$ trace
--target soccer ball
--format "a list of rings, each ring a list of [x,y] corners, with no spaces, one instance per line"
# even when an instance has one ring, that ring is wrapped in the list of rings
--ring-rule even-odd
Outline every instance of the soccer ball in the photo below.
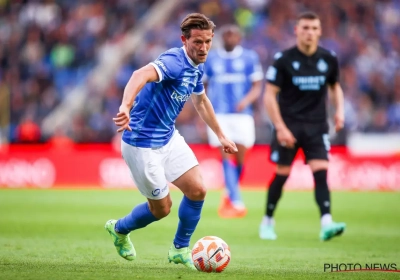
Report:
[[[215,272],[219,273],[223,271],[228,265],[230,261],[231,257],[231,253],[229,247],[225,241],[218,237],[214,236],[206,236],[197,241],[194,245],[192,251],[192,256],[193,262],[197,270],[204,272]]]

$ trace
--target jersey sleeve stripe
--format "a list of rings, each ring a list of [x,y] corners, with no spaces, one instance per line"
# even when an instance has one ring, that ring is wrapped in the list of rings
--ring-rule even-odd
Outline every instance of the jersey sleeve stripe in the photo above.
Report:
[[[262,72],[256,72],[252,73],[249,77],[252,82],[254,82],[262,80],[264,76]]]
[[[155,69],[158,75],[159,79],[157,82],[159,83],[160,82],[163,80],[163,75],[159,67],[155,63],[151,62],[148,64],[152,65]]]

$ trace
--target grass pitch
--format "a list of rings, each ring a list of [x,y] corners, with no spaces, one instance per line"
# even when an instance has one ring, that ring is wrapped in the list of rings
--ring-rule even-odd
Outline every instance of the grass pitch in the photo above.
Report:
[[[352,272],[338,273],[324,272],[324,263],[395,263],[400,271],[400,193],[366,193],[336,192],[332,194],[334,220],[347,222],[347,229],[343,236],[324,243],[318,240],[320,221],[312,192],[285,192],[276,213],[278,241],[263,241],[258,238],[258,227],[264,210],[265,192],[243,192],[244,198],[249,210],[248,217],[238,220],[221,220],[216,213],[220,197],[219,192],[208,192],[201,220],[190,244],[207,235],[215,235],[224,239],[231,246],[232,262],[222,274],[209,274],[189,271],[184,266],[167,263],[167,252],[173,239],[178,220],[177,215],[178,206],[182,196],[180,192],[172,192],[174,206],[170,216],[145,228],[132,233],[131,237],[137,251],[137,260],[129,262],[118,256],[103,225],[109,218],[118,218],[128,213],[134,205],[145,200],[137,191],[127,190],[0,190],[0,279],[200,279],[400,279],[400,273],[386,272]]]

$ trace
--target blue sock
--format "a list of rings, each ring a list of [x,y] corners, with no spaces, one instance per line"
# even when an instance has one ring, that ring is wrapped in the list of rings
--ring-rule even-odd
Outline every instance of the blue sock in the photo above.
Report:
[[[239,180],[242,173],[243,169],[243,165],[242,164],[238,164],[236,168],[238,176],[238,178]]]
[[[147,202],[135,206],[131,213],[124,217],[118,220],[115,226],[115,230],[119,233],[123,234],[127,234],[132,231],[141,228],[145,227],[149,224],[153,222],[159,220],[150,212],[149,206]]]
[[[228,191],[229,197],[232,202],[237,201],[241,201],[240,193],[239,188],[238,182],[239,180],[237,167],[234,166],[229,160],[225,159],[224,161],[223,159],[224,176],[225,180],[225,184]]]
[[[189,247],[190,239],[200,219],[201,212],[204,201],[193,201],[188,198],[184,196],[179,207],[179,211],[178,213],[180,221],[179,222],[177,231],[173,242],[174,246],[178,249],[184,247]]]

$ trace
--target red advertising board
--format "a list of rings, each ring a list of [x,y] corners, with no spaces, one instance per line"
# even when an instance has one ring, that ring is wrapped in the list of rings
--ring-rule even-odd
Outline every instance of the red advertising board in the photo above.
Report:
[[[128,169],[120,155],[119,151],[114,150],[112,145],[104,144],[92,144],[88,145],[75,145],[63,147],[56,147],[49,145],[11,145],[4,149],[0,150],[0,187],[17,188],[55,188],[64,187],[77,188],[81,187],[106,188],[135,188]],[[360,190],[371,190],[400,191],[400,155],[361,157],[351,156],[344,147],[333,147],[330,156],[330,166],[328,178],[331,189]],[[273,175],[274,165],[268,161],[269,146],[255,146],[248,155],[241,183],[242,188],[266,188]],[[219,188],[223,186],[223,175],[219,152],[206,145],[191,145],[199,161],[205,183],[208,188]],[[300,152],[293,164],[292,172],[286,184],[286,189],[298,189],[305,190],[313,188],[313,179],[311,171],[303,161],[303,157]]]

